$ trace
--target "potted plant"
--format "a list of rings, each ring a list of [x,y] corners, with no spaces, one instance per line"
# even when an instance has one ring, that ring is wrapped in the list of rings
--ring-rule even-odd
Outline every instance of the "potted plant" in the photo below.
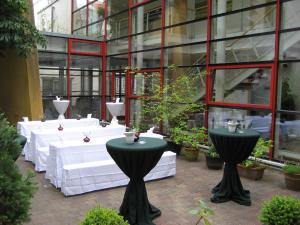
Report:
[[[175,143],[181,143],[181,153],[187,160],[192,161],[197,161],[199,152],[199,145],[202,144],[206,143],[207,137],[206,130],[204,127],[200,128],[193,128],[189,130],[187,128],[187,124],[185,123],[181,123],[179,128],[178,126],[172,129],[171,133],[175,131],[178,135],[176,136]]]
[[[105,13],[105,9],[103,7],[99,7],[97,10],[97,13],[98,17],[104,18]]]
[[[218,170],[223,168],[224,161],[222,160],[216,150],[214,145],[211,145],[208,152],[205,154],[206,160],[206,164],[209,170],[210,169]]]
[[[130,224],[126,221],[124,221],[123,217],[119,215],[118,214],[117,212],[111,209],[105,208],[99,207],[101,206],[96,206],[96,207],[87,212],[84,219],[81,221],[79,225],[124,225],[128,225]]]
[[[289,164],[284,166],[283,169],[285,175],[285,179],[286,187],[291,190],[299,191],[300,189],[300,166],[298,165],[293,165]]]
[[[262,138],[260,138],[257,143],[253,151],[252,150],[251,158],[249,158],[242,163],[243,164],[238,164],[237,168],[240,176],[248,178],[254,180],[258,180],[262,179],[264,173],[265,167],[261,165],[258,161],[259,160],[257,159],[262,157],[268,152],[270,147],[272,147],[272,142],[270,141],[266,141]]]
[[[270,201],[264,202],[261,210],[259,218],[261,222],[265,225],[296,225],[300,224],[300,200],[289,196],[282,196],[278,195],[273,197]]]

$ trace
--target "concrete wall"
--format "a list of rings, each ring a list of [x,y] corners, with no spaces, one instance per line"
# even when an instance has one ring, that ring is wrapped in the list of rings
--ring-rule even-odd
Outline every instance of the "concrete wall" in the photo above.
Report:
[[[26,58],[18,56],[15,50],[10,50],[6,52],[5,57],[0,57],[0,110],[4,112],[8,118],[12,123],[15,123],[21,119],[21,117],[26,116],[30,117],[32,119],[40,119],[43,115],[41,94],[40,91],[40,83],[39,76],[37,55],[35,54]],[[30,13],[29,17],[33,22],[33,15],[34,14]],[[31,0],[28,0],[31,5],[32,4]]]

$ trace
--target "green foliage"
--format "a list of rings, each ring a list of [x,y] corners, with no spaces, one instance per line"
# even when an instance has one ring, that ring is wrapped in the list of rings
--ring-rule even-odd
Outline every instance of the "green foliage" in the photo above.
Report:
[[[196,225],[200,223],[201,220],[203,220],[204,224],[207,225],[211,225],[210,220],[209,222],[208,217],[214,215],[214,211],[210,208],[208,207],[204,201],[200,200],[199,201],[198,209],[191,210],[190,213],[190,214],[195,215],[199,217],[199,219],[196,224]]]
[[[196,101],[195,97],[199,92],[198,85],[201,74],[197,73],[198,74],[180,74],[172,80],[167,80],[163,86],[160,85],[160,73],[147,73],[142,76],[144,76],[144,80],[145,86],[144,95],[148,97],[142,99],[141,114],[144,124],[148,119],[149,124],[154,124],[158,127],[162,121],[163,122],[168,123],[170,128],[173,128],[183,121],[185,121],[188,119],[187,114],[192,113],[203,111],[203,104],[195,102]],[[176,67],[171,67],[170,70],[176,69]]]
[[[199,144],[207,144],[207,135],[206,128],[202,127],[200,128],[196,128],[188,129],[187,124],[187,123],[182,121],[179,125],[175,127],[170,129],[171,133],[170,138],[174,143],[179,144],[183,144],[187,147],[199,148]]]
[[[0,114],[0,204],[0,224],[11,225],[17,225],[21,224],[25,221],[29,220],[30,216],[29,212],[31,205],[31,199],[36,189],[36,185],[32,181],[33,173],[28,173],[24,178],[15,164],[14,165],[14,160],[18,157],[21,151],[20,145],[16,143],[15,139],[17,134],[15,128],[9,124],[3,114]]]
[[[105,13],[105,9],[101,7],[100,6],[97,10],[97,13],[100,18],[100,16],[104,17]]]
[[[264,203],[261,210],[260,217],[259,216],[260,221],[266,225],[293,225],[300,224],[300,200],[292,197],[286,196],[281,196],[277,195],[279,196],[274,196],[271,200]]]
[[[0,113],[0,155],[1,157],[5,157],[7,156],[11,159],[16,160],[19,156],[21,152],[21,146],[16,142],[17,134],[16,129],[8,122],[3,113]]]
[[[40,34],[32,23],[27,19],[26,15],[29,11],[29,7],[26,0],[2,0],[0,10],[0,53],[2,56],[4,51],[8,49],[16,49],[20,56],[26,56],[30,55],[35,48],[37,44],[39,44],[44,47],[46,42],[44,37]]]
[[[286,173],[291,174],[300,174],[300,167],[299,165],[295,165],[290,164],[286,165],[283,167],[283,171]]]
[[[218,154],[214,145],[211,145],[208,152],[207,153],[208,156],[212,158],[220,158],[219,154]]]
[[[124,221],[123,217],[118,215],[114,210],[100,207],[101,206],[96,206],[96,207],[92,209],[88,212],[87,213],[84,219],[80,223],[79,225],[128,225],[130,224],[126,221]]]
[[[271,140],[266,141],[262,138],[259,138],[259,139],[254,149],[251,154],[251,156],[255,159],[248,159],[246,160],[242,163],[244,166],[249,168],[258,166],[258,164],[259,164],[257,159],[260,158],[262,158],[269,150],[273,145]]]

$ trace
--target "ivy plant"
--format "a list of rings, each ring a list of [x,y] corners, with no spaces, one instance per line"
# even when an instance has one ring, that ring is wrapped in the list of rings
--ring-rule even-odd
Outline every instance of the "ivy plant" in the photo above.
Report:
[[[2,0],[0,10],[0,53],[3,57],[5,51],[9,49],[16,49],[20,56],[26,56],[30,55],[39,43],[43,48],[47,44],[45,39],[30,21],[27,16],[29,12],[29,6],[26,0]]]

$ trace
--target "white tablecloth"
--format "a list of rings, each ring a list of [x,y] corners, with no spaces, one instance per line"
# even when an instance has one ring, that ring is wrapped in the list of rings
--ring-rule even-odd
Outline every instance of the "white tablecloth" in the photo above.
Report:
[[[41,129],[39,128],[46,129],[57,129],[59,126],[59,124],[62,124],[64,128],[82,127],[91,126],[98,126],[99,124],[99,120],[95,118],[84,118],[79,120],[75,119],[54,120],[48,120],[44,122],[39,121],[19,122],[17,123],[17,127],[18,133],[24,136],[29,137],[30,137],[31,133],[32,130]]]
[[[49,155],[47,164],[46,175],[45,175],[47,179],[51,179],[49,181],[57,187],[61,187],[62,176],[62,172],[63,166],[73,164],[85,163],[89,162],[98,161],[112,160],[106,149],[106,142],[111,139],[121,137],[124,135],[110,135],[100,138],[91,138],[90,142],[86,143],[81,140],[73,141],[67,141],[62,143],[58,142],[50,144],[49,149]]]
[[[61,143],[70,140],[78,140],[79,142],[83,142],[83,139],[87,133],[92,140],[97,139],[103,139],[105,137],[123,135],[125,130],[125,126],[120,126],[114,127],[110,126],[110,125],[104,128],[100,126],[96,126],[76,128],[64,128],[63,131],[58,131],[57,129],[39,130],[35,130],[31,132],[31,139],[29,151],[26,152],[25,157],[26,160],[32,161],[35,163],[37,171],[44,171],[46,168],[46,163],[45,158],[47,158],[48,153],[47,149],[43,149],[43,151],[39,151],[39,148],[48,147],[51,142],[57,142]]]

